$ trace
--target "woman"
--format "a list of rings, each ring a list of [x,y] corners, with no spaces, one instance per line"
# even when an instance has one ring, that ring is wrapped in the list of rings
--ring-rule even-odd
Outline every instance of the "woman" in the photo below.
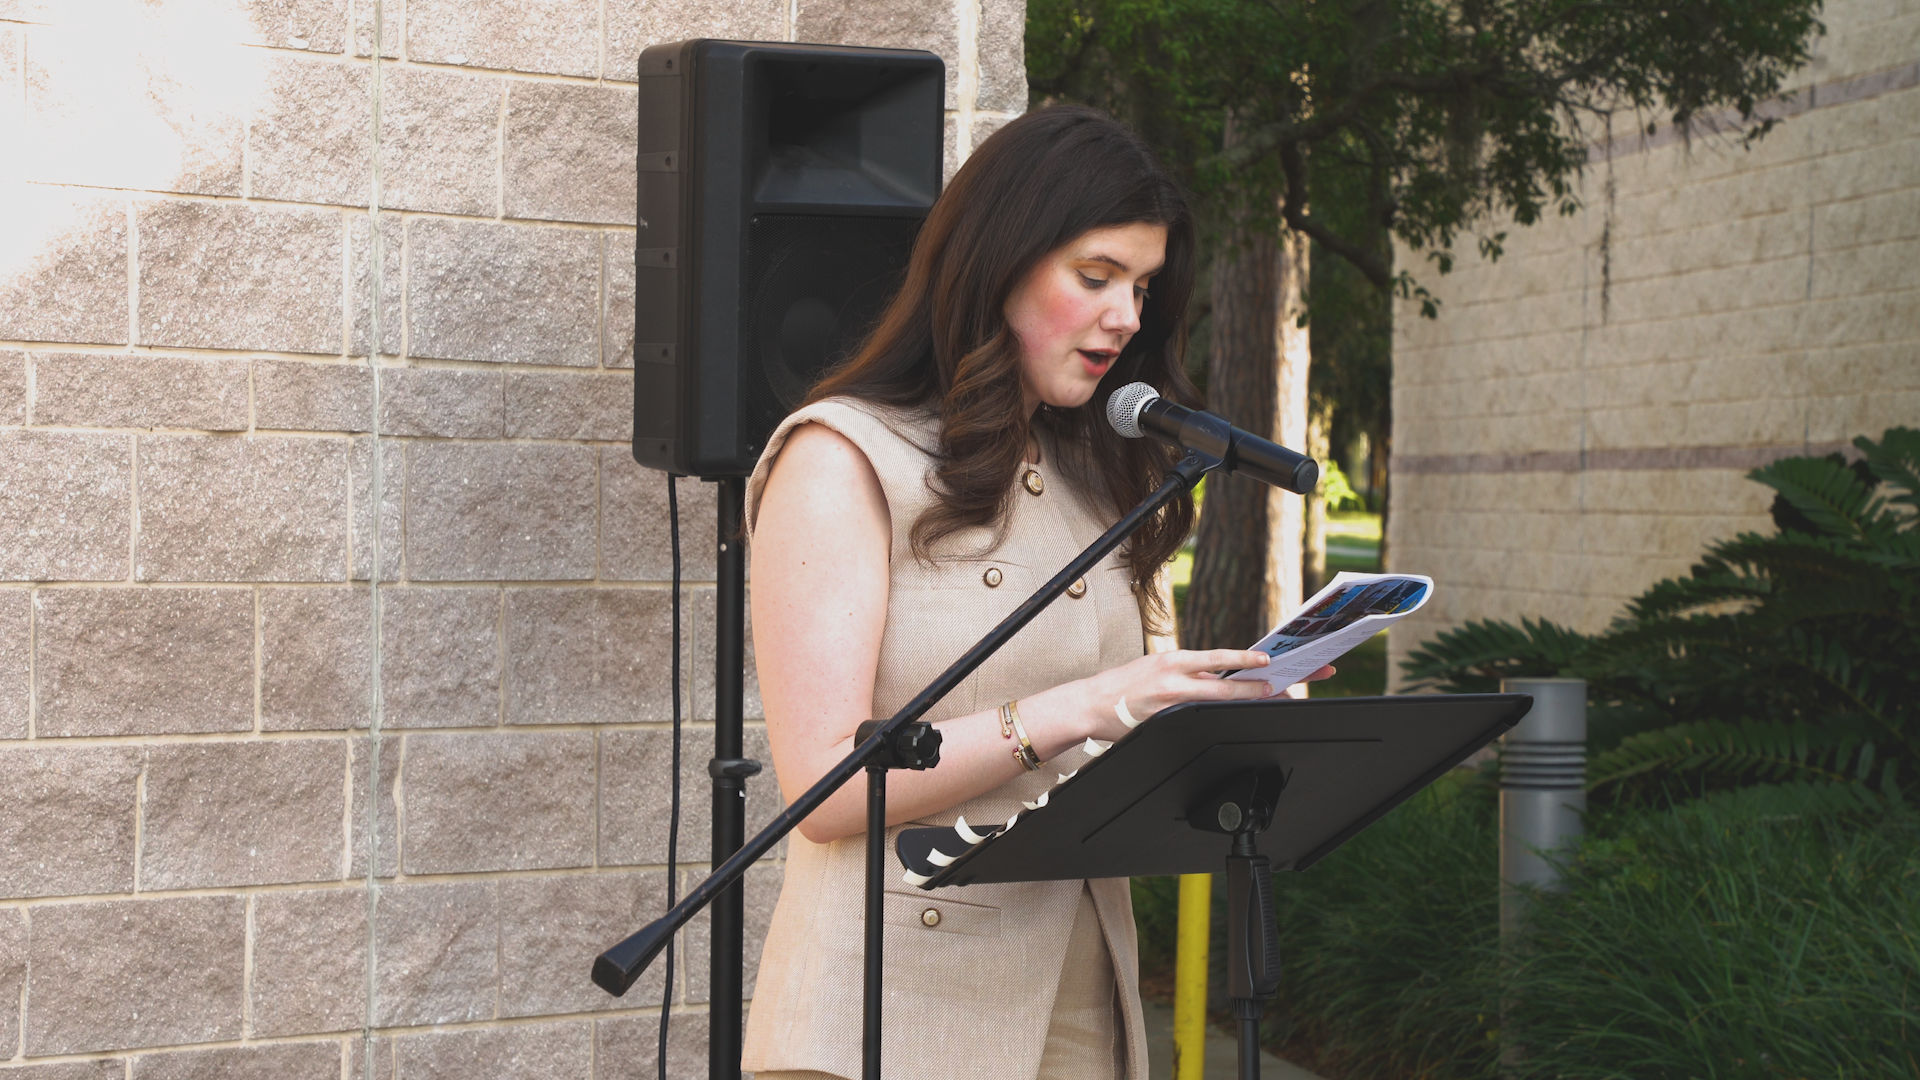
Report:
[[[748,487],[756,658],[775,765],[785,795],[793,799],[851,750],[857,724],[895,711],[1162,479],[1173,455],[1155,442],[1119,438],[1101,416],[1112,389],[1142,379],[1177,401],[1195,398],[1182,372],[1183,318],[1193,278],[1193,227],[1181,195],[1141,140],[1093,109],[1055,106],[1012,121],[977,149],[927,217],[901,291],[860,353],[825,380],[771,438]],[[974,886],[924,892],[897,883],[888,890],[885,1061],[888,1077],[1146,1078],[1130,894],[1125,879]],[[1135,719],[1180,702],[1263,697],[1265,684],[1220,680],[1209,671],[1265,664],[1266,656],[1239,650],[1146,652],[1145,629],[1169,621],[1156,578],[1192,526],[1193,504],[1182,498],[1069,591],[927,715],[943,731],[942,763],[932,771],[895,773],[889,784],[889,824],[1002,820],[1086,760],[1085,739],[1117,740]],[[789,848],[785,882],[758,974],[742,1066],[765,1080],[860,1076],[865,813],[860,785],[848,785],[802,823]]]

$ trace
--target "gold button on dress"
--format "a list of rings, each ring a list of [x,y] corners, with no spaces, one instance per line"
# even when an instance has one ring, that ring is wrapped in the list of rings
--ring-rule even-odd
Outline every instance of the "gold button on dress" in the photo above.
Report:
[[[1045,489],[1045,482],[1038,470],[1028,469],[1024,474],[1022,478],[1023,485],[1028,492],[1036,497],[1042,495]]]

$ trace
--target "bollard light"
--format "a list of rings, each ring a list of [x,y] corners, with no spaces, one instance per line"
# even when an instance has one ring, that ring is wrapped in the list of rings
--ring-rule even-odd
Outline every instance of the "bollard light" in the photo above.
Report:
[[[1585,798],[1586,682],[1579,678],[1504,679],[1502,692],[1533,695],[1533,709],[1500,740],[1498,754],[1501,767],[1500,820],[1501,930],[1509,933],[1518,922],[1519,884],[1554,890],[1563,887],[1558,871],[1547,855],[1563,852],[1582,835]]]

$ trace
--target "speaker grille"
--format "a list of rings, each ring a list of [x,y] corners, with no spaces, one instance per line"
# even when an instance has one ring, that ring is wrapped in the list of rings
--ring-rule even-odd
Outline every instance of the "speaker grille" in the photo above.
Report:
[[[902,280],[921,218],[907,218],[761,214],[751,218],[748,239],[748,305],[742,383],[743,432],[749,433],[756,453],[774,427],[799,405],[809,388],[828,368],[848,358],[868,335]]]

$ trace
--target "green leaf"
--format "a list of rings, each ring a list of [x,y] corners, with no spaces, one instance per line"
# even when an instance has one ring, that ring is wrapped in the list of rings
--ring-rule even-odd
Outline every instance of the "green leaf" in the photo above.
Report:
[[[1875,816],[1887,812],[1896,801],[1858,782],[1817,782],[1797,781],[1781,784],[1761,784],[1704,795],[1680,805],[1681,812],[1709,818],[1722,825],[1750,824],[1762,821],[1800,820],[1850,816]]]
[[[1885,504],[1845,464],[1827,458],[1793,457],[1751,471],[1747,477],[1772,488],[1815,524],[1830,534],[1866,542],[1875,531],[1892,531],[1884,515]]]
[[[1892,497],[1889,501],[1920,512],[1920,431],[1903,427],[1895,427],[1886,431],[1878,444],[1862,435],[1854,440],[1855,447],[1861,450],[1870,470],[1885,483],[1903,489],[1903,493]],[[1916,528],[1917,519],[1910,517],[1905,526],[1909,531]]]

